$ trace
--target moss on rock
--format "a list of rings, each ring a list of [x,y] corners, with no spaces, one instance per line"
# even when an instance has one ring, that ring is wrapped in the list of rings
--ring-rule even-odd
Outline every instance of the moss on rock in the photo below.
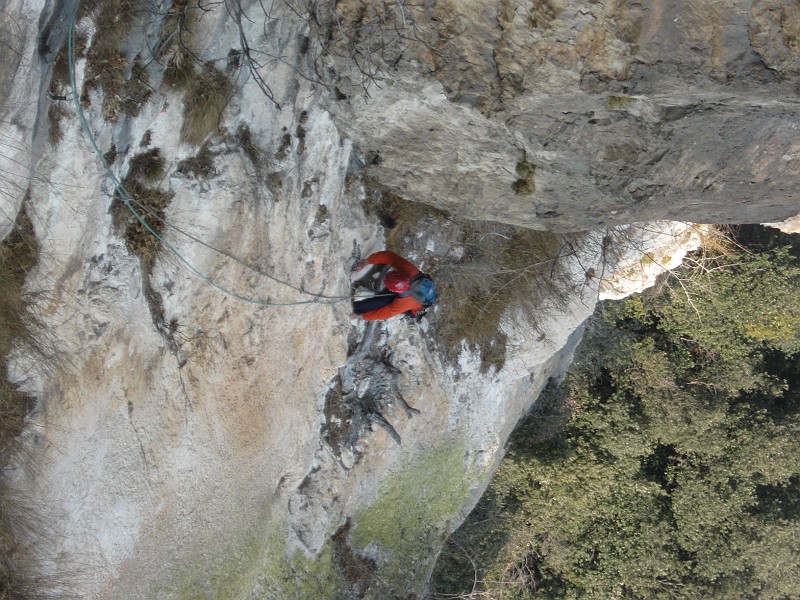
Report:
[[[404,465],[385,479],[373,504],[357,512],[346,525],[333,532],[317,556],[309,556],[300,551],[287,555],[286,524],[264,521],[264,527],[251,527],[225,540],[215,540],[213,546],[203,546],[194,553],[194,559],[177,567],[173,574],[150,590],[152,596],[172,600],[184,600],[206,597],[219,599],[260,598],[280,598],[284,600],[360,597],[381,598],[404,597],[415,587],[425,585],[438,552],[460,511],[474,475],[466,464],[464,442],[453,440],[407,460]],[[346,570],[351,562],[360,568]]]
[[[519,178],[511,185],[516,195],[530,195],[536,190],[534,178],[537,169],[536,165],[529,162],[525,156],[516,164],[515,171]]]
[[[290,557],[286,556],[285,538],[276,532],[267,541],[260,563],[261,567],[253,591],[248,597],[257,598],[279,598],[289,600],[301,600],[309,598],[336,598],[341,597],[340,591],[344,586],[341,575],[334,567],[332,544],[327,542],[317,556],[309,558],[298,550]]]
[[[606,102],[606,108],[609,110],[617,110],[621,109],[623,110],[630,107],[638,102],[637,98],[621,95],[611,95]]]
[[[285,600],[302,600],[310,598],[336,598],[343,586],[340,574],[334,568],[332,546],[328,542],[317,557],[308,557],[298,550],[289,558],[286,554],[286,524],[271,524],[262,529],[255,527],[228,541],[219,541],[197,550],[194,560],[183,565],[163,582],[150,590],[150,596],[171,600],[195,600],[199,598],[213,598],[217,600],[259,599],[278,598]]]
[[[442,444],[423,455],[418,454],[385,480],[374,503],[354,516],[350,544],[357,552],[374,560],[378,571],[376,579],[385,588],[381,593],[408,593],[410,582],[426,580],[440,545],[449,532],[449,523],[457,517],[469,488],[470,477],[465,472],[465,450],[463,442],[453,440]]]

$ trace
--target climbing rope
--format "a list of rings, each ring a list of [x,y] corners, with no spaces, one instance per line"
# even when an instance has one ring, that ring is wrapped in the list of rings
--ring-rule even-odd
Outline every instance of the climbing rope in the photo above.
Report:
[[[260,306],[272,307],[295,306],[311,304],[334,304],[351,300],[351,296],[330,296],[305,290],[288,282],[283,281],[248,264],[231,254],[197,238],[167,221],[131,197],[122,184],[112,171],[104,155],[92,134],[81,105],[76,83],[74,59],[74,43],[73,36],[74,16],[70,21],[68,29],[68,60],[70,80],[75,108],[83,130],[111,182],[125,205],[148,232],[153,236],[195,275],[211,286],[225,294],[244,302]],[[145,220],[135,206],[190,239],[214,251],[275,282],[312,297],[312,299],[281,303],[246,297],[222,285],[200,271],[193,265],[171,244],[155,231],[151,225]]]

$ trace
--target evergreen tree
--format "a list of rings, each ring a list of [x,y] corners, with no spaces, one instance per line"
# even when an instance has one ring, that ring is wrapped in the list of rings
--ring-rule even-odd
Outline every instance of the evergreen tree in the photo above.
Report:
[[[637,296],[601,307],[562,386],[550,390],[540,409],[520,425],[485,497],[442,555],[432,583],[437,592],[464,593],[472,589],[477,576],[480,589],[499,598],[757,598],[782,600],[800,598],[800,293],[800,261],[786,248],[745,249],[678,272],[659,295]]]

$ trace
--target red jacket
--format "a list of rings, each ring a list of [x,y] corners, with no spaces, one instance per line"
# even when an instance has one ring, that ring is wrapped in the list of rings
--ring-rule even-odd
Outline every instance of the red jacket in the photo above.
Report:
[[[422,305],[410,296],[396,298],[386,306],[359,315],[365,320],[384,320],[404,313],[408,311],[415,311],[423,309]],[[366,259],[368,263],[375,265],[388,265],[405,274],[412,278],[421,272],[420,270],[407,260],[390,251],[381,251],[372,254]]]

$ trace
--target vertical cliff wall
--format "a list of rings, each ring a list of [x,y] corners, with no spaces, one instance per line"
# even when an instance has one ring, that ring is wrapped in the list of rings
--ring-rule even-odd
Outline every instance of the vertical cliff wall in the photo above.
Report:
[[[27,284],[45,292],[38,307],[58,360],[47,370],[21,347],[9,363],[13,380],[38,400],[21,440],[23,448],[3,477],[7,493],[30,510],[38,526],[19,533],[28,568],[50,596],[59,598],[388,597],[422,593],[442,540],[477,500],[512,428],[551,376],[562,370],[599,295],[622,294],[646,285],[699,240],[693,226],[665,222],[583,233],[559,260],[565,299],[534,325],[512,308],[501,323],[507,343],[501,368],[487,368],[476,349],[449,350],[434,332],[448,298],[420,324],[398,319],[371,327],[348,320],[352,260],[384,246],[384,224],[364,207],[376,188],[443,208],[398,242],[423,269],[445,269],[469,251],[450,230],[463,216],[560,231],[659,218],[749,220],[773,220],[789,216],[795,189],[771,176],[779,169],[789,183],[797,177],[791,102],[779,96],[793,85],[791,63],[749,41],[758,22],[784,33],[793,13],[776,22],[771,12],[718,10],[716,50],[698,49],[692,86],[665,83],[681,71],[685,41],[706,31],[680,28],[667,40],[661,30],[673,18],[701,14],[693,3],[679,16],[660,4],[444,3],[428,14],[394,13],[392,28],[405,32],[379,62],[364,61],[342,31],[360,31],[361,2],[340,2],[336,28],[322,2],[313,16],[291,3],[230,3],[204,9],[186,2],[98,18],[105,5],[87,6],[76,24],[75,91],[64,77],[64,42],[75,6],[30,1],[6,6],[20,28],[20,59],[12,72],[2,126],[25,151],[4,155],[3,173],[22,165],[2,201],[9,216],[23,203],[42,247],[40,263]],[[222,72],[231,84],[206,137],[195,138],[187,131],[191,106]],[[145,208],[142,214],[164,239],[157,245],[126,207],[117,178]],[[94,53],[128,16],[134,22],[105,64]],[[179,88],[173,80],[186,63],[206,86]],[[731,63],[764,85],[723,81]],[[165,30],[172,18],[187,27]]]

